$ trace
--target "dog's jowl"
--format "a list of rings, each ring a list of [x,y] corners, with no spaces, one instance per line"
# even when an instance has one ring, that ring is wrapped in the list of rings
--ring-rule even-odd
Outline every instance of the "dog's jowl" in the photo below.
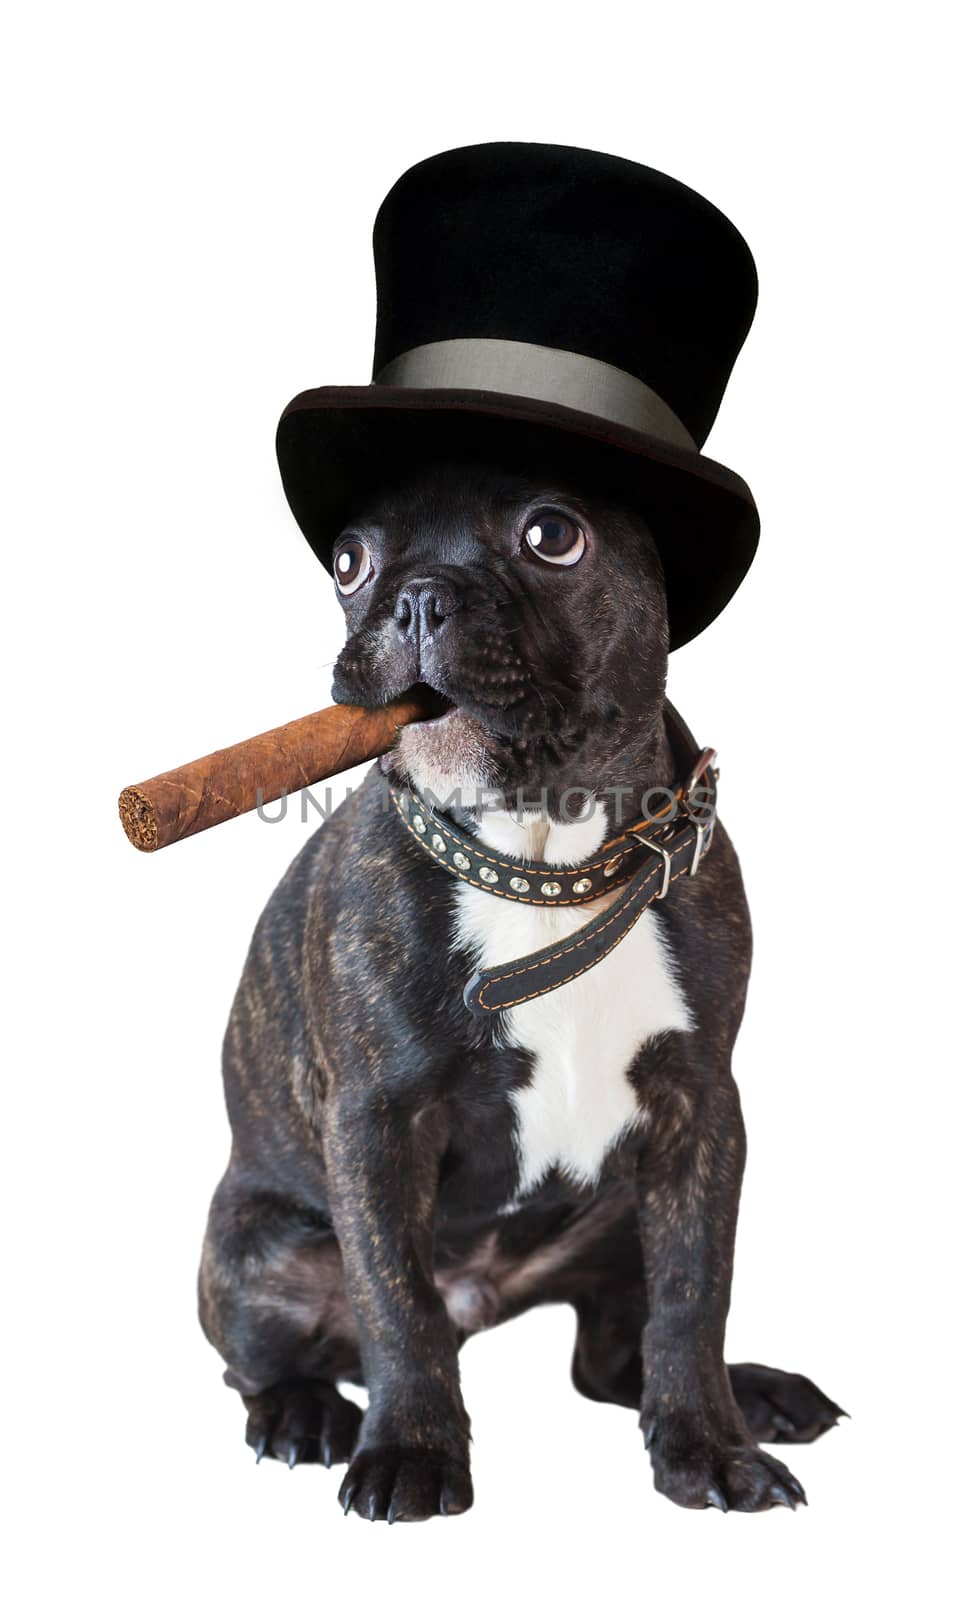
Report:
[[[201,1319],[248,1411],[247,1440],[259,1458],[347,1464],[340,1502],[368,1519],[421,1519],[470,1506],[469,1421],[460,1392],[459,1349],[466,1337],[542,1303],[572,1304],[578,1320],[572,1379],[582,1395],[636,1411],[658,1489],[682,1506],[753,1510],[803,1502],[799,1480],[760,1444],[814,1440],[841,1412],[807,1378],[760,1365],[724,1365],[724,1341],[745,1141],[731,1055],[744,1005],[752,940],[736,854],[717,816],[717,765],[665,698],[668,654],[707,627],[737,591],[757,548],[759,516],[744,480],[701,453],[756,307],[757,275],[746,241],[713,205],[674,179],[613,155],[546,145],[493,144],[440,153],[402,175],[376,217],[377,327],[371,384],[306,390],[283,413],[276,442],[285,493],[311,548],[332,574],[348,633],[334,673],[335,700],[369,708],[416,694],[425,710],[300,853],[258,923],[226,1036],[224,1072],[234,1145],[212,1205],[200,1278]],[[368,1388],[365,1415],[337,1387],[343,1379]]]

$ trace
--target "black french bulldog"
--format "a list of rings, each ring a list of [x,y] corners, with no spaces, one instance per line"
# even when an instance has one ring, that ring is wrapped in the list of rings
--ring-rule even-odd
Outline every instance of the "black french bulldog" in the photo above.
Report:
[[[578,1317],[572,1380],[583,1395],[637,1410],[658,1489],[682,1506],[753,1510],[805,1500],[799,1481],[758,1443],[814,1440],[843,1413],[806,1378],[757,1365],[725,1365],[723,1351],[745,1139],[730,1057],[743,1010],[752,943],[736,853],[719,825],[697,876],[685,876],[592,971],[523,1005],[487,1016],[466,1009],[462,991],[480,964],[535,953],[600,907],[516,905],[441,872],[386,801],[389,783],[423,797],[502,855],[575,866],[620,832],[622,798],[675,783],[664,717],[668,634],[662,569],[643,516],[589,475],[470,459],[422,466],[362,507],[335,543],[335,575],[349,634],[334,676],[337,700],[373,706],[422,684],[441,716],[403,729],[396,746],[300,852],[260,919],[227,1031],[223,1066],[234,1148],[211,1209],[200,1275],[201,1321],[247,1407],[247,1443],[288,1463],[348,1461],[339,1501],[368,1519],[421,1519],[470,1507],[469,1422],[460,1393],[458,1351],[468,1334],[546,1302],[572,1303]],[[365,1416],[336,1387],[341,1378],[368,1386]],[[592,796],[574,815],[572,791]]]

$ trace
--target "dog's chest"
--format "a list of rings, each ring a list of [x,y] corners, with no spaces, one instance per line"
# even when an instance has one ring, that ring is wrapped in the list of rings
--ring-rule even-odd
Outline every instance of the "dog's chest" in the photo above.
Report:
[[[592,1185],[607,1154],[625,1132],[642,1121],[641,1107],[627,1073],[642,1046],[660,1032],[690,1029],[692,1021],[666,951],[657,919],[646,912],[618,945],[601,962],[571,982],[503,1013],[503,1042],[532,1052],[533,1068],[529,1084],[514,1092],[519,1166],[519,1194],[533,1189],[554,1167],[574,1181]],[[609,902],[609,897],[584,906],[536,908],[507,901],[466,884],[456,884],[454,942],[471,953],[481,967],[524,958],[585,924]],[[487,813],[479,827],[483,839],[492,849],[560,865],[574,865],[593,854],[603,839],[605,820],[601,810],[580,823],[522,825],[504,813]]]

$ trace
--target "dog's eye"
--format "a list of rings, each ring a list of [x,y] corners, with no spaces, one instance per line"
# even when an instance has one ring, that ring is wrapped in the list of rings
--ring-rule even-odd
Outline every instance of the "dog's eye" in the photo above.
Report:
[[[362,541],[353,538],[342,545],[335,558],[334,565],[334,572],[337,589],[344,595],[350,595],[357,591],[372,574],[372,560],[368,549]]]
[[[586,545],[586,539],[582,528],[570,518],[558,512],[543,512],[531,519],[524,532],[524,542],[528,549],[540,559],[548,563],[563,566],[573,566],[582,558]]]

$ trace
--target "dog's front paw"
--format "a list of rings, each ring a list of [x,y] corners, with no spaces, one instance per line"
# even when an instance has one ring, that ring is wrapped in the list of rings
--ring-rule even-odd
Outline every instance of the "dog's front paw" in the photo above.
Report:
[[[761,1511],[780,1504],[795,1510],[799,1503],[807,1504],[803,1487],[782,1462],[761,1450],[752,1443],[739,1440],[717,1442],[697,1432],[657,1423],[647,1435],[656,1488],[675,1503],[688,1508],[716,1507],[720,1510]]]
[[[466,1511],[473,1503],[473,1490],[468,1465],[444,1452],[419,1448],[387,1446],[361,1449],[353,1458],[339,1491],[339,1500],[345,1513],[353,1509],[362,1517],[390,1522],[424,1520],[435,1515],[453,1515]]]

